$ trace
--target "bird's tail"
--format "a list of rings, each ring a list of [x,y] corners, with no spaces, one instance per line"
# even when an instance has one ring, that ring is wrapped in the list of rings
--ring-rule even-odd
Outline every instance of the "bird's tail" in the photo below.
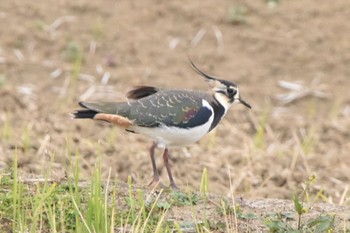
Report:
[[[72,118],[75,119],[92,119],[96,120],[105,121],[119,126],[125,128],[127,128],[133,124],[132,120],[131,120],[126,117],[116,114],[117,110],[120,105],[120,103],[94,103],[80,102],[79,105],[85,109],[78,110],[72,113]]]
[[[99,112],[93,110],[87,109],[83,109],[85,110],[78,110],[72,113],[72,118],[75,119],[94,119],[95,115]]]

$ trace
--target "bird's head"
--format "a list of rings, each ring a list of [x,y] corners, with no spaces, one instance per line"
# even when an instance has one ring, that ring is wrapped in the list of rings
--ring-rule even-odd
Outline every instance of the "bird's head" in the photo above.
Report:
[[[239,90],[237,86],[237,85],[232,82],[225,80],[223,80],[207,74],[202,71],[190,60],[191,65],[195,72],[196,72],[203,77],[206,78],[213,92],[214,98],[222,105],[227,109],[231,104],[236,103],[240,103],[247,107],[247,108],[251,108],[251,106],[241,98]]]

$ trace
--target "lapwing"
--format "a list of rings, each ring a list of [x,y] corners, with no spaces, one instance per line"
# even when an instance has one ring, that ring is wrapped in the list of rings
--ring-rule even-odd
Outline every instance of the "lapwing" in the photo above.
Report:
[[[172,146],[186,146],[197,141],[216,127],[220,121],[225,115],[232,104],[241,103],[250,109],[252,107],[241,98],[239,90],[235,83],[212,76],[202,71],[190,60],[190,63],[194,71],[207,80],[210,88],[208,92],[178,89],[162,89],[150,86],[138,86],[126,93],[126,102],[79,102],[79,105],[85,109],[75,111],[72,118],[81,119],[85,118],[109,122],[123,128],[129,132],[143,134],[153,139],[153,143],[150,149],[150,154],[153,171],[153,178],[150,184],[159,185],[164,187],[160,180],[155,160],[155,149],[158,147],[164,149],[163,156],[163,161],[169,177],[171,188],[177,189],[169,164],[169,152],[168,148]]]

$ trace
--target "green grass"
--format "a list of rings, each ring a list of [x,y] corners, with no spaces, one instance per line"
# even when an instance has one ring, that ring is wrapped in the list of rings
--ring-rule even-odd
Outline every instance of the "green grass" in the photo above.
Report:
[[[294,226],[294,219],[292,214],[288,213],[279,213],[270,215],[265,221],[265,225],[269,228],[270,232],[334,232],[335,222],[335,214],[322,214],[308,219],[304,219],[304,215],[308,212],[311,207],[309,189],[313,186],[316,181],[316,176],[312,175],[307,180],[299,195],[294,195],[293,200],[294,205],[294,209],[297,215],[296,226]],[[308,207],[306,206],[305,202],[309,203]]]
[[[23,128],[22,137],[22,147],[25,153],[28,151],[31,146],[31,137],[30,133],[33,126],[33,124],[28,124]]]
[[[229,8],[228,21],[233,24],[238,25],[238,24],[242,24],[246,23],[246,21],[248,10],[246,6],[242,5],[236,5]]]
[[[268,121],[268,116],[269,118],[270,111],[268,107],[265,107],[265,108],[262,114],[261,114],[257,123],[258,123],[255,135],[254,136],[254,142],[255,148],[264,149],[266,146],[266,125]]]
[[[95,40],[100,41],[105,35],[105,31],[104,24],[101,19],[97,19],[90,27],[90,33],[93,37]]]
[[[106,181],[101,178],[101,154],[99,149],[98,152],[99,159],[92,173],[90,181],[81,182],[79,161],[80,157],[77,150],[67,171],[71,174],[65,182],[53,182],[48,179],[42,179],[37,182],[25,182],[20,179],[17,161],[17,150],[14,155],[14,163],[12,169],[6,173],[0,174],[0,232],[100,232],[188,232],[235,232],[239,223],[255,221],[258,225],[265,224],[266,228],[271,232],[330,232],[334,229],[335,215],[329,214],[324,214],[311,218],[303,217],[310,210],[305,204],[311,201],[309,190],[316,181],[314,175],[307,180],[300,194],[294,196],[295,213],[274,213],[267,215],[260,215],[251,211],[246,211],[242,205],[236,203],[233,196],[229,199],[221,197],[219,201],[211,197],[208,182],[208,171],[204,168],[199,192],[190,191],[186,192],[163,189],[158,191],[141,189],[134,186],[130,177],[127,184],[119,184],[117,179],[111,179],[110,172]],[[173,220],[169,217],[169,213],[180,210],[179,215],[185,213],[185,209],[189,210],[190,216]],[[214,215],[220,216],[213,219]]]
[[[9,118],[10,118],[8,113],[6,114],[5,112],[5,114],[2,131],[2,140],[4,140],[5,141],[10,139],[12,134],[12,128]]]
[[[0,176],[0,184],[1,188],[0,195],[0,231],[27,232],[113,232],[117,229],[122,229],[122,232],[170,232],[180,224],[166,221],[166,215],[171,206],[195,206],[198,202],[200,197],[194,193],[184,193],[176,191],[162,190],[150,195],[143,190],[134,188],[130,177],[127,188],[119,193],[116,179],[111,181],[110,174],[106,182],[101,179],[101,163],[100,158],[91,176],[91,181],[85,186],[80,181],[79,154],[77,150],[70,168],[72,176],[62,183],[50,182],[46,179],[36,183],[27,183],[20,180],[17,167],[17,152],[14,156],[14,162],[12,170]]]
[[[7,79],[5,75],[6,74],[0,73],[0,87],[1,89],[4,85],[5,87],[6,81],[7,83]]]
[[[76,41],[69,41],[66,46],[65,50],[64,51],[64,56],[66,60],[66,61],[70,63],[70,75],[68,83],[65,88],[66,88],[65,93],[65,98],[62,98],[61,104],[62,106],[63,107],[73,102],[74,98],[76,98],[77,94],[77,90],[78,86],[79,76],[83,67],[84,59],[84,52],[81,45]]]
[[[2,188],[0,194],[0,220],[0,231],[25,232],[39,232],[43,231],[60,232],[114,232],[116,226],[135,232],[163,232],[163,226],[164,216],[169,208],[158,208],[157,206],[161,191],[152,202],[144,201],[144,194],[139,190],[135,191],[130,179],[129,186],[129,197],[117,197],[117,181],[111,182],[110,176],[105,183],[102,183],[100,161],[96,166],[88,186],[84,186],[79,183],[79,156],[77,152],[75,163],[71,166],[73,176],[65,182],[59,183],[55,182],[51,183],[46,180],[43,182],[28,184],[19,180],[17,165],[17,155],[15,155],[13,169],[6,175],[2,175],[0,182]],[[127,199],[120,205],[118,198]]]

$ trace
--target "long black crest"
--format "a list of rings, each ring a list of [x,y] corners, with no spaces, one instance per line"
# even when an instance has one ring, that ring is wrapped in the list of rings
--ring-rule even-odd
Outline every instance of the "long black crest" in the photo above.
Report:
[[[210,80],[217,80],[217,78],[215,78],[215,77],[208,74],[207,74],[199,69],[193,62],[188,56],[188,58],[189,60],[192,68],[195,72],[204,77]]]
[[[189,61],[190,61],[191,67],[195,72],[209,80],[214,80],[218,81],[223,84],[227,86],[236,86],[236,84],[232,82],[226,80],[220,79],[214,76],[209,75],[202,71],[194,64],[192,60],[188,57]]]

